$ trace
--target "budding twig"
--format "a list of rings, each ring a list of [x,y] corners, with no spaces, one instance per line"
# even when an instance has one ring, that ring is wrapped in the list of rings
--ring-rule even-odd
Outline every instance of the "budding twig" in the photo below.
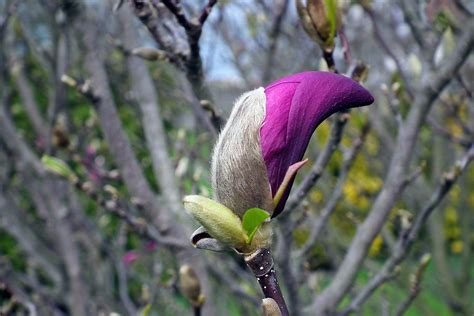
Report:
[[[431,257],[429,254],[425,254],[421,259],[416,271],[411,277],[411,284],[408,296],[397,309],[395,316],[399,316],[403,315],[416,298],[421,290],[421,283],[423,278],[424,272],[430,261]]]
[[[96,201],[103,209],[125,221],[132,229],[136,233],[142,237],[156,242],[159,244],[165,245],[177,248],[186,248],[187,244],[177,239],[163,235],[154,227],[148,224],[145,219],[136,217],[130,214],[119,205],[117,197],[113,197],[110,199],[105,199],[98,194],[98,192],[93,189],[89,183],[78,180],[74,183],[76,188],[87,194],[92,199]]]

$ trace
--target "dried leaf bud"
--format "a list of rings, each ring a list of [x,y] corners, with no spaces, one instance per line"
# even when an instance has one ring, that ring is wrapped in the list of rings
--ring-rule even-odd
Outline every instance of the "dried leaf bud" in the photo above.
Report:
[[[141,47],[139,48],[133,49],[131,53],[134,55],[150,61],[165,60],[167,57],[165,52],[164,51],[153,48],[145,47]]]
[[[262,300],[262,304],[263,316],[281,316],[281,313],[277,303],[276,303],[274,299],[270,298],[265,298]]]
[[[60,148],[65,148],[69,147],[70,143],[69,137],[66,132],[63,129],[56,127],[53,130],[52,141],[53,145]]]
[[[201,288],[200,281],[197,275],[193,269],[188,265],[182,265],[179,271],[180,278],[179,282],[179,286],[182,293],[190,302],[194,306],[202,306],[205,300],[204,296],[201,292]]]

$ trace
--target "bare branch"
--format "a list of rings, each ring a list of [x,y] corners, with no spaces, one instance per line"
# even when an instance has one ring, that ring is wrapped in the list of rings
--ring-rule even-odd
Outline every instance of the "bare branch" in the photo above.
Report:
[[[263,71],[262,80],[264,82],[269,82],[272,76],[272,72],[276,56],[276,51],[282,27],[282,23],[287,12],[287,8],[290,0],[282,0],[277,2],[276,7],[277,7],[273,22],[270,30],[269,35],[270,43],[267,49],[266,64]]]
[[[370,213],[365,220],[359,227],[350,247],[330,286],[319,295],[312,307],[313,311],[318,315],[326,313],[334,309],[340,301],[352,284],[359,268],[363,262],[372,241],[383,226],[388,215],[401,193],[403,185],[403,176],[410,162],[420,129],[434,101],[448,83],[452,79],[466,59],[472,48],[474,41],[474,21],[468,24],[455,50],[428,84],[418,93],[404,126],[399,132],[396,145],[388,171],[384,187],[375,200]]]
[[[209,129],[213,134],[217,134],[221,127],[218,120],[211,120],[205,114],[199,104],[200,100],[207,100],[212,101],[212,97],[209,89],[205,86],[202,61],[200,53],[200,46],[199,42],[202,32],[203,25],[212,9],[217,2],[213,0],[208,2],[201,14],[199,18],[190,20],[185,14],[180,2],[176,2],[169,0],[152,0],[153,6],[140,0],[134,0],[130,2],[136,14],[147,27],[157,42],[166,50],[171,53],[170,61],[186,73],[186,76],[190,83],[194,94],[195,94],[199,102],[192,102],[194,108],[205,127]],[[153,9],[158,13],[163,4],[173,15],[186,32],[186,38],[189,49],[188,53],[178,51],[176,44],[177,38],[172,41],[165,41],[163,33],[160,27],[160,22],[153,13]]]
[[[131,84],[134,95],[140,107],[142,115],[143,126],[147,143],[153,163],[153,169],[156,181],[160,184],[160,189],[169,206],[176,216],[183,214],[180,199],[180,194],[179,187],[175,178],[173,165],[170,158],[163,121],[159,109],[159,99],[154,87],[154,83],[144,62],[134,57],[130,56],[127,60],[128,69],[131,76]],[[128,10],[126,11],[122,10],[119,14],[119,18],[123,27],[123,39],[126,46],[132,47],[137,45],[136,40],[138,34],[133,27]]]
[[[213,7],[217,4],[218,0],[208,0],[208,2],[204,8],[203,8],[199,17],[198,20],[201,25],[205,25],[204,24],[209,16],[209,15],[211,12]]]
[[[403,66],[400,61],[396,54],[392,51],[390,47],[384,38],[380,29],[378,25],[376,17],[374,11],[367,5],[363,6],[365,12],[367,13],[372,23],[373,27],[374,34],[376,39],[384,51],[392,58],[396,65],[402,79],[404,83],[404,87],[409,95],[413,98],[414,96],[414,92],[412,88],[412,85],[409,79],[404,70]]]
[[[396,266],[402,262],[408,254],[411,246],[415,240],[422,226],[450,190],[459,177],[467,168],[469,164],[474,158],[474,146],[471,146],[455,164],[450,171],[444,174],[438,186],[432,195],[427,204],[416,217],[413,223],[409,228],[402,232],[396,243],[393,253],[383,266],[377,273],[358,294],[351,303],[341,314],[346,315],[353,311],[358,310],[362,305],[375,291],[378,287],[388,280],[392,278]]]

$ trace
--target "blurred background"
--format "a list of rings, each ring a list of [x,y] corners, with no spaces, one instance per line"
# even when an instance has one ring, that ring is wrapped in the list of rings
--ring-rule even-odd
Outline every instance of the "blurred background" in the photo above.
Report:
[[[286,75],[307,70],[337,71],[362,82],[377,99],[372,106],[336,115],[319,126],[306,153],[309,163],[300,171],[291,197],[286,212],[275,221],[274,249],[277,274],[292,315],[474,315],[474,168],[468,164],[474,157],[474,54],[474,2],[469,0],[361,0],[357,1],[233,0],[208,1],[110,0],[0,0],[0,315],[260,315],[261,290],[240,256],[232,252],[216,253],[193,248],[189,240],[192,232],[199,226],[181,207],[183,195],[198,194],[211,197],[209,161],[215,139],[239,95]],[[327,25],[334,26],[327,40]],[[318,13],[318,5],[327,7]]]

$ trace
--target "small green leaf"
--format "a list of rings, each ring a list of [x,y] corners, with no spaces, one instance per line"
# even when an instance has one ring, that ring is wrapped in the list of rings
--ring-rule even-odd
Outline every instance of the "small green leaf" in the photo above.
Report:
[[[77,177],[72,170],[65,162],[58,158],[53,157],[46,155],[44,155],[41,160],[42,163],[47,170],[60,176],[67,178],[71,181],[73,182],[77,181]]]
[[[250,244],[256,232],[260,226],[266,219],[270,217],[269,213],[259,208],[251,208],[246,211],[243,216],[242,223],[244,229],[248,237],[248,243]]]

